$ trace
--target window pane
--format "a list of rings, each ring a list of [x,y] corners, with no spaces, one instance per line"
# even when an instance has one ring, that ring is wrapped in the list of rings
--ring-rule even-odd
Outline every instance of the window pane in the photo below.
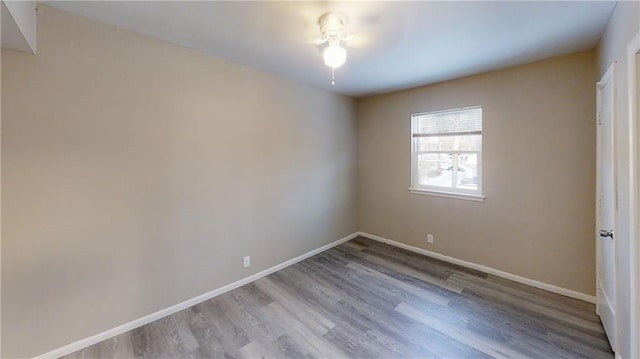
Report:
[[[432,137],[422,137],[418,138],[418,142],[419,146],[418,151],[451,151],[455,150],[455,136],[434,136]]]
[[[458,155],[458,162],[457,181],[456,186],[460,188],[476,190],[478,189],[478,157],[477,153],[462,153]]]
[[[422,154],[418,156],[418,183],[423,186],[452,187],[453,161],[453,154]]]
[[[481,143],[482,135],[465,135],[463,136],[440,136],[418,137],[418,151],[481,151]]]
[[[457,136],[458,146],[455,150],[464,151],[480,151],[482,144],[482,135],[470,135],[466,136]]]

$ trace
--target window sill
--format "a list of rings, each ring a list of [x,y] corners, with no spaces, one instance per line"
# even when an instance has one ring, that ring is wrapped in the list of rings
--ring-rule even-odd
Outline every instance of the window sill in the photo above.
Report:
[[[413,188],[409,188],[409,192],[413,194],[432,196],[448,198],[464,200],[479,202],[484,202],[485,198],[484,196],[472,194],[458,193],[444,192],[429,190]]]

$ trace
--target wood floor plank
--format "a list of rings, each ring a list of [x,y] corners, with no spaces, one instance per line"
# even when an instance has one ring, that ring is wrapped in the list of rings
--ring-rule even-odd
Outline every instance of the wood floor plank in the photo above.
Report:
[[[487,278],[488,274],[481,271],[447,262],[403,249],[386,244],[373,241],[365,238],[364,240],[372,242],[367,249],[362,251],[375,251],[379,253],[385,253],[391,256],[395,256],[409,260],[413,260],[416,262],[423,262],[429,266],[433,266],[434,270],[451,272],[452,271],[457,271],[477,276],[483,278]]]
[[[307,272],[302,272],[301,269],[305,268],[304,265],[297,265],[295,270],[287,269],[278,272],[271,276],[273,279],[279,283],[284,283],[295,292],[302,291],[307,299],[311,301],[322,299],[322,301],[335,304],[344,297],[332,288],[328,287],[321,282],[318,281],[318,277],[311,271]]]
[[[359,251],[363,249],[367,248],[367,246],[353,241],[349,241],[344,243],[343,246],[349,247],[351,248]]]
[[[565,304],[572,307],[584,309],[587,312],[595,316],[595,304],[584,301],[578,299],[556,294],[539,288],[534,287],[490,274],[486,277],[487,282],[499,284],[506,288],[512,288],[532,294],[537,297],[551,299]]]
[[[239,350],[241,357],[245,359],[254,359],[271,358],[275,359],[280,358],[280,353],[272,349],[270,345],[257,340],[255,340],[241,348]]]
[[[142,343],[139,343],[135,346],[141,351],[137,354],[143,357],[162,358],[188,358],[192,357],[181,347],[172,318],[166,317],[149,324],[143,331],[139,332],[140,335],[136,335],[134,341],[142,339]]]
[[[306,348],[316,357],[320,358],[326,356],[334,358],[339,358],[346,357],[345,353],[338,348],[335,344],[326,340],[313,329],[308,327],[295,316],[293,315],[277,302],[274,302],[263,308],[263,311],[273,319],[286,323],[291,330],[288,332],[293,341]]]
[[[398,262],[404,265],[415,269],[421,272],[442,280],[446,280],[454,271],[452,268],[444,267],[430,261],[425,261],[424,258],[419,258],[407,256],[400,252],[391,250],[386,246],[372,245],[362,250],[363,253],[374,255],[390,262]]]
[[[360,252],[352,254],[360,258],[365,262],[372,264],[376,264],[395,272],[404,274],[455,293],[462,293],[463,288],[457,285],[453,284],[424,272],[417,270],[410,266],[404,263],[386,259],[377,255]]]
[[[338,249],[336,253],[324,253],[320,260],[329,261],[332,267],[341,270],[343,274],[342,278],[348,278],[359,282],[372,283],[362,290],[367,290],[371,288],[376,288],[372,291],[368,294],[379,294],[386,299],[391,299],[396,302],[395,305],[402,301],[409,299],[409,296],[425,296],[441,303],[446,302],[449,292],[440,288],[401,273],[395,272],[384,267],[367,261],[358,256],[353,256]]]
[[[448,298],[429,292],[423,290],[410,285],[395,278],[385,275],[385,274],[371,269],[354,262],[350,262],[347,266],[348,267],[367,274],[368,276],[373,277],[414,295],[434,304],[445,306],[448,304],[449,300]]]
[[[218,305],[225,314],[227,320],[231,321],[241,329],[251,341],[259,340],[268,342],[284,334],[285,330],[264,317],[259,309],[255,309],[245,305],[240,305],[227,295],[226,298],[222,298]]]
[[[319,335],[323,335],[336,325],[320,313],[319,313],[308,305],[302,300],[292,295],[268,278],[262,278],[254,283],[256,287],[257,287],[280,303],[286,303],[287,310],[295,316],[299,320]]]
[[[71,359],[120,358],[466,358],[614,358],[592,303],[591,304],[455,265],[364,238],[359,237],[232,291],[131,331],[68,355]]]
[[[542,357],[574,358],[576,355],[574,350],[566,351],[567,347],[583,347],[588,348],[592,355],[587,355],[582,357],[605,358],[612,356],[606,337],[595,337],[577,329],[556,324],[534,313],[521,310],[472,295],[459,298],[451,301],[449,306],[453,308],[455,313],[467,315],[471,323],[475,321],[494,328],[503,332],[512,333],[519,341],[528,343],[537,348],[539,353],[553,353]]]
[[[241,328],[236,325],[233,321],[229,320],[216,301],[217,297],[212,300],[206,301],[193,307],[199,312],[199,319],[198,324],[203,325],[199,329],[206,331],[205,340],[210,341],[221,347],[219,349],[214,347],[210,349],[216,351],[221,350],[225,357],[235,358],[239,358],[239,349],[252,341]],[[203,341],[199,341],[200,345],[206,345]]]
[[[593,332],[597,332],[602,330],[600,324],[582,318],[574,315],[568,314],[562,311],[551,308],[538,303],[520,299],[506,292],[493,289],[487,286],[468,279],[461,274],[455,274],[449,278],[451,282],[462,286],[467,290],[471,290],[494,299],[500,301],[528,310],[532,311],[540,315],[546,316],[551,320],[557,320],[565,322],[568,325],[574,325]]]
[[[174,322],[179,340],[187,351],[190,352],[197,350],[200,346],[194,334],[189,325],[189,318],[190,312],[186,311],[181,311],[170,317]]]
[[[278,338],[271,343],[277,348],[280,358],[292,358],[309,359],[314,357],[305,347],[298,345],[288,334],[284,334]]]
[[[355,274],[355,271],[349,269],[345,266],[342,268],[335,268],[327,265],[320,261],[311,260],[304,263],[305,266],[315,270],[315,280],[334,290],[342,296],[347,298],[351,298],[365,306],[375,308],[393,308],[400,302],[399,298],[387,295],[377,286],[375,287]],[[395,293],[398,297],[405,298],[404,293]]]
[[[208,324],[207,314],[199,310],[200,306],[195,306],[190,309],[190,316],[188,324],[197,340],[198,340],[199,346],[193,353],[194,358],[221,358],[234,357],[226,353],[222,343],[223,338],[219,334],[216,329]],[[138,329],[139,330],[144,330],[146,325]]]
[[[590,321],[599,325],[600,322],[593,307],[586,309],[580,306],[568,305],[564,296],[547,297],[543,297],[521,289],[510,286],[506,286],[489,280],[484,280],[477,277],[467,275],[460,273],[456,273],[452,279],[458,278],[462,278],[462,280],[477,284],[490,290],[504,293],[515,298],[513,300],[535,303],[547,307],[551,309],[560,311],[572,316],[577,316],[582,319]]]
[[[421,288],[427,291],[447,298],[460,293],[462,288],[454,284],[446,282],[446,278],[455,272],[447,269],[448,274],[443,281],[439,276],[435,276],[430,272],[426,272],[422,275],[417,275],[415,271],[414,267],[408,265],[404,262],[395,262],[395,259],[390,259],[386,257],[370,262],[368,253],[356,253],[344,252],[342,248],[336,248],[345,260],[349,260],[406,283],[415,287]],[[376,253],[373,257],[380,257]],[[399,267],[394,267],[395,263]]]
[[[336,343],[346,353],[348,358],[368,358],[377,357],[392,358],[407,357],[406,353],[401,350],[401,345],[383,336],[377,337],[375,334],[345,329],[343,326],[337,326],[325,335],[325,337]]]
[[[343,300],[336,304],[333,308],[335,316],[340,319],[341,325],[352,326],[364,333],[371,328],[376,328],[391,341],[395,341],[410,349],[405,351],[411,353],[410,357],[437,357],[460,358],[468,357],[479,358],[480,353],[432,330],[421,328],[406,320],[402,320],[401,316],[393,315],[395,303],[370,301],[373,294],[369,293],[361,297],[354,297],[364,289],[358,287],[359,283],[354,282],[342,283],[345,281],[330,281],[328,285],[335,285],[337,293],[342,290],[347,294]],[[321,268],[315,273],[330,271],[330,268]],[[356,294],[349,295],[349,290],[354,288]]]
[[[451,337],[490,356],[494,358],[519,358],[523,356],[522,353],[517,352],[499,342],[480,335],[463,327],[453,326],[443,321],[435,320],[423,311],[401,302],[396,308],[397,311],[409,317],[435,329],[446,335]]]

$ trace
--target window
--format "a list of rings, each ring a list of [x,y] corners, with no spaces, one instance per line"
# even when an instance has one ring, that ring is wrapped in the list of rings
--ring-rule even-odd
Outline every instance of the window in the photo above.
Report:
[[[412,147],[411,158],[412,167],[411,186],[410,191],[414,193],[429,194],[437,194],[459,198],[482,199],[482,182],[481,178],[482,170],[482,107],[467,107],[457,109],[417,114],[411,115],[412,127],[411,143]]]

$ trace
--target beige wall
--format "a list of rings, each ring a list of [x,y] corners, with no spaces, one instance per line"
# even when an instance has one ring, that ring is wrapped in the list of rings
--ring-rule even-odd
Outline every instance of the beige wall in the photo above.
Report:
[[[594,220],[595,182],[595,79],[596,59],[594,50],[401,92],[363,99],[358,102],[358,212],[360,230],[407,244],[587,294],[594,294],[595,273]],[[483,105],[483,189],[486,200],[481,203],[463,200],[410,194],[410,114],[466,106]],[[435,244],[426,244],[426,233],[435,234]]]
[[[615,78],[616,93],[615,108],[617,118],[616,149],[618,158],[617,165],[618,213],[616,223],[616,239],[618,247],[617,270],[619,277],[620,283],[630,283],[630,255],[629,228],[630,221],[629,212],[630,205],[629,158],[628,95],[627,45],[639,30],[640,16],[640,2],[618,2],[616,8],[602,37],[598,47],[598,73],[600,78],[614,61],[617,62]],[[618,288],[617,299],[616,317],[619,322],[618,341],[618,354],[625,358],[631,358],[630,335],[631,319],[630,306],[632,294],[628,285],[623,285]]]
[[[355,101],[342,96],[298,84],[263,72],[69,14],[44,6],[39,6],[38,56],[9,51],[2,51],[2,339],[2,357],[22,357],[38,355],[210,291],[338,239],[356,231],[356,134]],[[241,267],[243,255],[252,255],[252,267],[244,271]]]

